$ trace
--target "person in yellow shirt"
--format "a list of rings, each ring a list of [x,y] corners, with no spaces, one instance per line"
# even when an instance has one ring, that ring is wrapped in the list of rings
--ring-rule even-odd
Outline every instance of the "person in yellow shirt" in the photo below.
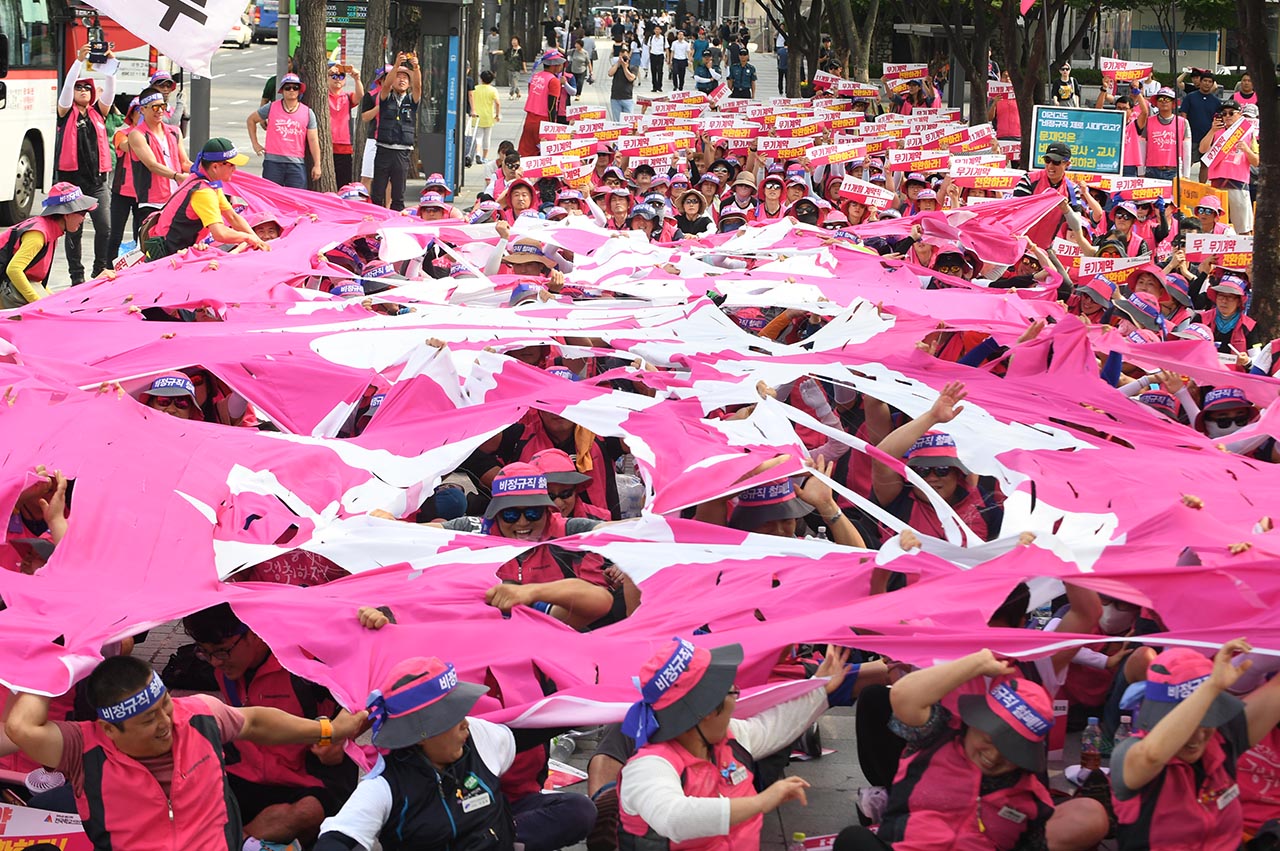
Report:
[[[0,307],[7,309],[18,308],[49,295],[44,285],[51,269],[57,240],[67,233],[80,231],[86,214],[97,207],[97,200],[84,194],[79,187],[67,182],[59,182],[52,186],[39,215],[28,219],[0,233],[0,265],[4,270],[4,279],[0,283]]]
[[[485,69],[480,76],[480,82],[471,92],[470,114],[475,124],[472,149],[478,152],[476,159],[477,164],[488,161],[493,128],[500,119],[500,103],[496,90],[492,84],[494,80],[494,73]]]
[[[149,261],[175,254],[194,245],[202,229],[207,228],[215,243],[234,245],[246,243],[259,250],[268,250],[265,242],[257,236],[246,220],[234,210],[223,190],[223,182],[233,176],[237,167],[246,163],[249,157],[239,153],[231,141],[224,138],[212,138],[205,144],[192,167],[193,176],[178,188],[161,209],[158,220],[152,225],[144,240],[144,247]]]

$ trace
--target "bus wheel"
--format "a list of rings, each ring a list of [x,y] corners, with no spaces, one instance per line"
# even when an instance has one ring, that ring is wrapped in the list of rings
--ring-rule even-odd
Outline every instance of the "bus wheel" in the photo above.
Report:
[[[29,139],[23,141],[17,165],[13,197],[10,201],[0,203],[0,220],[9,225],[16,224],[27,218],[33,206],[38,184],[37,166],[34,148]]]

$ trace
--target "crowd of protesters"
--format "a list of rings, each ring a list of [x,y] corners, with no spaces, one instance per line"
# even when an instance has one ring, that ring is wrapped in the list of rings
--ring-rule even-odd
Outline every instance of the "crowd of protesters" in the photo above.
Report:
[[[621,722],[605,727],[588,767],[587,794],[543,791],[556,730],[515,729],[469,716],[489,685],[462,680],[450,662],[424,654],[393,667],[360,711],[345,711],[324,688],[284,669],[269,646],[225,604],[187,615],[182,624],[211,680],[210,694],[180,697],[122,642],[67,696],[14,695],[0,746],[14,768],[59,777],[31,805],[79,812],[94,848],[435,848],[554,849],[759,848],[763,815],[805,796],[805,780],[783,776],[778,760],[831,705],[856,707],[861,769],[868,779],[834,848],[1092,849],[1111,836],[1123,850],[1272,848],[1280,838],[1277,763],[1267,762],[1280,720],[1280,685],[1245,676],[1256,660],[1246,639],[1229,640],[1213,654],[1141,642],[1165,627],[1150,600],[1107,595],[1066,582],[1041,622],[1026,583],[1015,586],[988,625],[1099,637],[1098,645],[1016,663],[984,649],[920,669],[836,645],[794,644],[782,650],[773,679],[821,678],[823,685],[749,718],[735,718],[743,648],[696,636],[666,639],[636,675],[640,695]],[[1126,177],[1201,178],[1212,190],[1186,211],[1164,192],[1137,196],[1072,171],[1073,148],[1057,141],[1003,190],[984,189],[947,169],[904,171],[865,149],[841,161],[772,156],[750,136],[703,128],[656,163],[613,139],[591,139],[580,175],[525,174],[522,163],[543,153],[545,122],[573,127],[572,99],[590,85],[609,85],[608,119],[644,110],[674,92],[700,95],[708,117],[762,100],[748,32],[683,20],[602,14],[587,26],[551,21],[536,52],[488,37],[485,64],[466,101],[474,130],[467,163],[482,167],[483,181],[471,198],[434,173],[417,201],[404,197],[413,166],[424,73],[415,54],[401,53],[366,85],[352,66],[329,65],[327,117],[300,102],[304,84],[291,72],[246,124],[268,181],[301,191],[331,156],[345,202],[385,206],[425,225],[493,226],[491,242],[436,230],[418,258],[385,262],[373,229],[328,247],[306,271],[304,287],[361,304],[371,317],[411,310],[390,291],[409,282],[452,280],[452,303],[491,307],[584,301],[610,294],[571,278],[580,255],[531,225],[570,224],[664,253],[655,271],[694,277],[714,269],[753,270],[761,261],[749,240],[773,227],[907,269],[924,291],[989,289],[1061,300],[1060,321],[1107,328],[1137,347],[1178,340],[1201,344],[1223,368],[1214,384],[1143,366],[1115,351],[1096,360],[1109,391],[1199,439],[1264,464],[1280,461],[1275,438],[1232,439],[1269,412],[1240,379],[1280,370],[1273,342],[1254,331],[1250,265],[1225,253],[1189,257],[1188,236],[1251,234],[1256,143],[1246,138],[1201,168],[1194,161],[1258,111],[1249,76],[1228,96],[1203,69],[1167,88],[1149,79],[1104,85],[1095,103],[1126,115]],[[39,214],[0,235],[0,302],[12,309],[43,299],[56,243],[65,237],[73,285],[85,281],[81,228],[91,215],[96,239],[89,278],[110,273],[129,213],[144,260],[176,262],[286,244],[298,223],[236,193],[236,172],[249,158],[219,137],[189,157],[169,100],[173,79],[157,74],[111,131],[112,82],[83,75],[80,55],[59,98],[58,178]],[[948,430],[967,398],[964,382],[950,381],[919,416],[840,384],[811,378],[759,389],[760,398],[785,400],[833,431],[876,448],[875,458],[813,428],[801,431],[810,469],[689,508],[688,519],[761,535],[822,538],[849,548],[927,548],[958,517],[965,546],[1032,533],[1007,528],[1000,482],[967,466],[963,442]],[[421,523],[534,545],[498,569],[484,603],[507,613],[520,607],[584,633],[626,620],[641,605],[644,590],[606,557],[554,543],[631,516],[634,458],[623,441],[598,437],[557,412],[533,410],[479,447],[410,513],[371,512],[386,522]],[[156,376],[134,395],[150,411],[238,428],[269,427],[213,373],[189,368]],[[74,520],[67,480],[43,469],[18,497],[7,540],[27,573],[41,570]],[[1013,262],[994,262],[946,227],[946,212],[1041,194],[1062,199],[1034,229],[1005,235],[1019,246]],[[926,73],[876,96],[825,94],[827,111],[886,126],[942,112],[941,81]],[[1051,794],[1046,773],[1050,729],[1099,716],[1111,773],[1085,770],[1073,795]],[[941,327],[918,343],[929,358],[1003,374],[1047,325],[1040,319],[1014,341]],[[754,338],[799,346],[831,326],[834,310],[738,307],[716,300],[724,320]],[[624,364],[590,351],[606,342],[573,338],[504,351],[554,382],[590,379]],[[255,566],[246,579],[311,585],[346,576],[340,563],[296,553]],[[992,98],[988,153],[1010,172],[1011,142],[1022,137],[1015,102]],[[376,418],[386,390],[362,397],[338,436],[356,437]],[[394,600],[351,613],[372,635],[396,620]],[[525,100],[519,137],[494,140],[504,101]],[[1050,95],[1058,104],[1080,106],[1084,92],[1064,63]],[[884,566],[870,585],[886,602],[915,579]],[[374,768],[361,776],[346,744],[371,727]],[[1110,274],[1081,275],[1071,257],[1136,258]],[[864,497],[906,532],[832,491],[829,479]],[[358,165],[351,132],[357,119],[371,125]],[[145,319],[193,321],[193,310],[153,310]],[[839,58],[825,46],[819,70],[841,77]],[[850,142],[828,124],[810,145]],[[328,119],[334,148],[320,151],[316,122]],[[774,46],[782,87],[789,45],[783,35]],[[1132,716],[1133,737],[1115,739],[1122,714]],[[752,406],[727,406],[716,417],[746,418]],[[642,381],[622,378],[618,389],[651,395]],[[1071,700],[1071,716],[1054,719],[1056,698]],[[494,85],[500,69],[509,76],[508,99]]]

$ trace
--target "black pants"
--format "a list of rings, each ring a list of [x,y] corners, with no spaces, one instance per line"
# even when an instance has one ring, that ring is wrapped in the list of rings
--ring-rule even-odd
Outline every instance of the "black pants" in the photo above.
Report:
[[[334,153],[332,156],[336,183],[339,188],[353,181],[353,153]]]
[[[94,197],[98,202],[98,206],[88,213],[87,218],[91,221],[94,234],[94,254],[91,277],[95,277],[104,270],[111,267],[115,256],[109,252],[112,229],[111,203],[105,179],[94,185],[78,185],[86,197]],[[73,285],[81,283],[86,279],[82,249],[84,224],[78,231],[65,233],[65,247],[69,274]],[[58,173],[59,181],[74,178],[75,174]]]
[[[391,190],[390,210],[401,211],[405,208],[404,198],[405,188],[411,163],[409,150],[395,149],[379,145],[376,150],[371,190],[371,195],[374,203],[382,204],[389,183]]]
[[[140,220],[137,215],[136,199],[115,192],[111,197],[110,209],[111,221],[110,241],[108,247],[108,253],[113,260],[119,255],[120,246],[124,240],[125,229],[131,217],[133,220],[131,238],[136,240],[138,227]]]
[[[673,89],[678,90],[684,90],[685,79],[688,63],[688,59],[673,59],[671,67],[671,77]]]
[[[834,851],[890,851],[893,847],[863,826],[851,826],[841,831],[837,837],[833,846]]]
[[[892,714],[888,687],[872,685],[864,688],[858,697],[855,720],[855,731],[859,764],[869,784],[889,788],[894,778],[905,742],[887,728]]]
[[[653,92],[662,92],[663,68],[665,57],[663,54],[650,54],[650,71],[653,89],[652,87]]]

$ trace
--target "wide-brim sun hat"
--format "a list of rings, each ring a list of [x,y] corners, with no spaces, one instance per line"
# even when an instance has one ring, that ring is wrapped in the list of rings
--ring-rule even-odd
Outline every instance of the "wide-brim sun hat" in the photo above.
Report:
[[[459,680],[453,665],[444,663],[437,658],[415,657],[400,662],[393,668],[380,689],[371,694],[367,703],[374,724],[372,740],[375,747],[391,750],[412,746],[448,731],[462,721],[472,709],[479,698],[489,691],[488,686]]]
[[[637,740],[638,745],[668,741],[695,727],[723,703],[734,684],[744,656],[741,644],[733,644],[709,649],[697,647],[686,639],[674,638],[657,650],[641,669],[639,679],[642,698],[629,709],[623,723],[623,732]]]
[[[968,694],[960,696],[958,703],[959,713],[965,724],[986,733],[1002,756],[1026,772],[1039,773],[1045,770],[1047,759],[1046,738],[1054,723],[1052,702],[1043,688],[1029,680],[1011,676],[996,679],[985,694]]]

